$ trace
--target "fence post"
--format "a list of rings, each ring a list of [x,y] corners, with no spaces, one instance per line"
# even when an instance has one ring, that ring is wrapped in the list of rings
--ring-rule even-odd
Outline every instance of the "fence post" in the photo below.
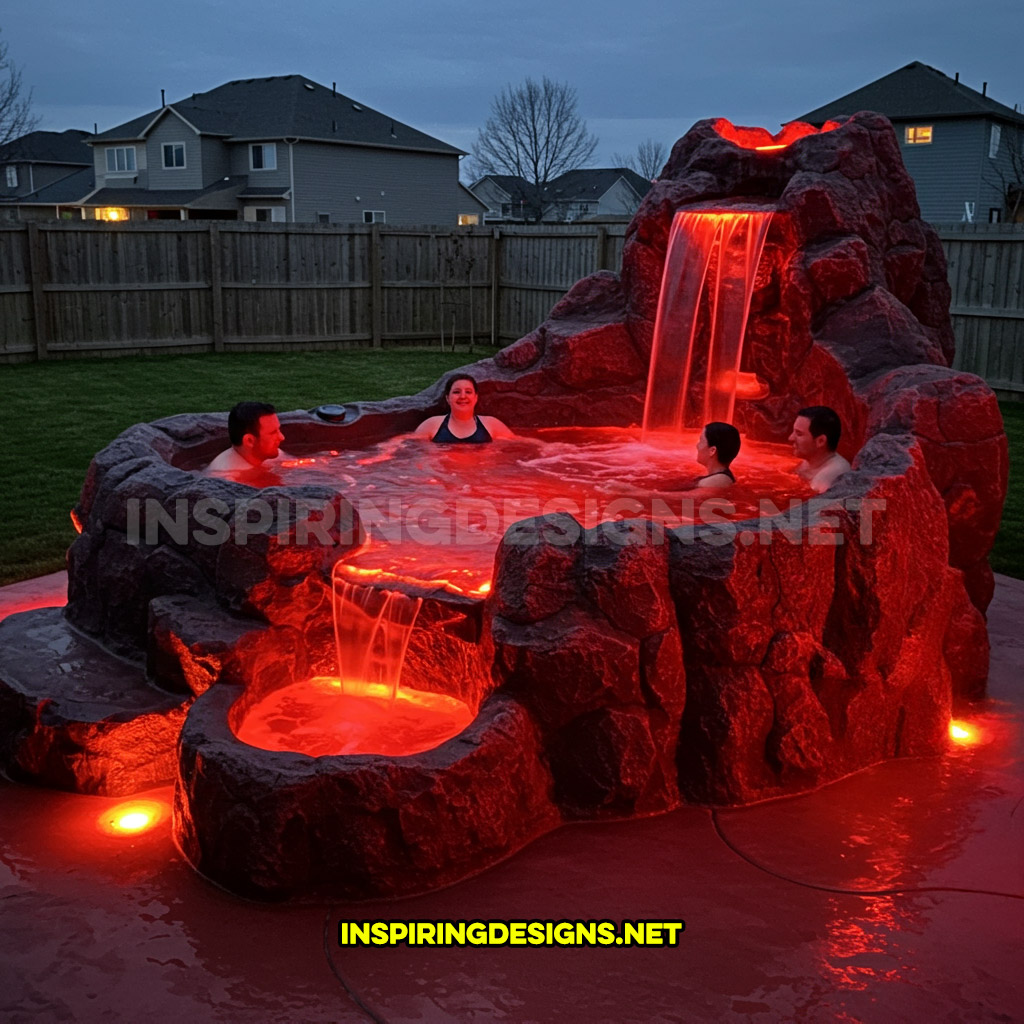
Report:
[[[219,227],[211,223],[209,230],[209,249],[211,293],[211,330],[214,352],[224,352],[222,275],[221,268],[221,235]]]
[[[488,247],[488,255],[490,267],[491,305],[491,346],[497,348],[500,344],[500,297],[499,293],[501,273],[501,233],[499,228],[493,228]]]
[[[46,254],[39,225],[33,221],[27,224],[28,232],[28,256],[36,352],[36,358],[40,360],[48,359],[48,343],[46,325],[46,304],[44,287]]]
[[[379,224],[374,222],[371,227],[370,241],[371,307],[371,343],[374,348],[382,348],[382,328],[383,320],[381,250],[381,236]]]
[[[608,265],[608,246],[607,241],[608,235],[607,228],[603,226],[598,226],[596,238],[596,270],[603,270],[611,269]]]

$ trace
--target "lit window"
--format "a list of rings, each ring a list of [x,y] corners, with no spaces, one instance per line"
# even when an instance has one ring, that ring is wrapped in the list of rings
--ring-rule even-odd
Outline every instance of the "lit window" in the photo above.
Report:
[[[254,144],[250,146],[251,160],[251,170],[276,170],[276,144]]]
[[[458,214],[458,224],[461,226],[475,226],[479,224],[479,215],[475,214]]]
[[[998,125],[991,125],[990,132],[989,158],[994,160],[997,156],[1001,137],[1001,127]]]
[[[108,173],[131,173],[136,171],[136,155],[134,146],[126,147],[110,147],[106,149],[106,168]]]
[[[364,223],[384,223],[386,219],[385,211],[379,210],[363,210],[363,219]]]
[[[905,143],[908,145],[925,144],[931,144],[933,127],[929,126],[909,126],[905,128]]]
[[[17,168],[13,165],[8,165],[6,168],[6,182],[7,186],[12,188],[17,187],[18,181]]]
[[[166,169],[183,168],[186,166],[185,161],[185,145],[182,143],[173,143],[171,144],[164,144],[162,148],[163,158],[163,167]]]
[[[126,221],[130,219],[128,208],[109,207],[107,208],[97,208],[95,212],[95,219],[99,220],[115,222]]]

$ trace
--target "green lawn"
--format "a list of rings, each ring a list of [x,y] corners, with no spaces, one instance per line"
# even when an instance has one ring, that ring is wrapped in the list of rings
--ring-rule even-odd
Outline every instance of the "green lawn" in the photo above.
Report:
[[[279,409],[311,408],[324,403],[379,399],[418,392],[449,370],[480,357],[434,350],[359,350],[346,352],[214,354],[79,360],[2,366],[4,434],[0,457],[0,585],[64,568],[64,553],[75,536],[68,513],[76,501],[92,456],[130,425],[182,412],[224,411],[243,398],[270,401]]]
[[[1008,402],[1000,406],[1009,443],[1010,457],[1009,487],[1003,513],[1001,527],[990,557],[991,568],[996,572],[1024,579],[1024,402]]]
[[[74,536],[69,519],[92,455],[130,425],[181,412],[225,410],[241,399],[271,400],[279,409],[312,408],[322,403],[377,399],[419,391],[450,369],[471,361],[475,356],[431,350],[378,351],[360,350],[350,352],[172,356],[85,360],[0,366],[5,430],[0,455],[0,585],[63,568],[65,551]],[[1002,409],[1011,451],[1010,486],[1000,532],[991,559],[994,571],[1024,579],[1024,403],[1003,403]]]

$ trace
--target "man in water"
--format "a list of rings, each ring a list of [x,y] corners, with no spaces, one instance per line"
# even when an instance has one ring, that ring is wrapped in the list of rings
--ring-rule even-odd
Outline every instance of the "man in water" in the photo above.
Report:
[[[238,403],[228,414],[228,431],[231,447],[220,453],[206,468],[205,473],[220,476],[233,476],[259,469],[267,460],[277,460],[280,456],[280,445],[284,438],[274,406],[267,403],[246,401]]]
[[[833,409],[823,406],[812,406],[800,410],[796,417],[791,434],[788,439],[793,446],[794,454],[803,460],[795,470],[798,476],[807,481],[815,492],[821,493],[829,489],[836,479],[851,468],[850,463],[836,451],[841,434],[841,420]]]

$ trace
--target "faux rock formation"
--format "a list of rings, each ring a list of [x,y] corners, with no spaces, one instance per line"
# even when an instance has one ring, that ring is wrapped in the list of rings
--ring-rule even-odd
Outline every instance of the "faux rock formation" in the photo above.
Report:
[[[1007,446],[995,397],[980,378],[950,370],[953,348],[944,258],[935,232],[923,221],[890,124],[877,114],[860,114],[820,132],[790,127],[781,150],[764,131],[703,120],[680,141],[627,231],[621,275],[600,271],[575,285],[534,332],[473,367],[485,409],[515,427],[639,425],[669,233],[677,211],[743,205],[775,210],[757,275],[741,370],[759,380],[758,398],[737,398],[735,420],[749,438],[783,442],[800,407],[827,403],[845,423],[840,451],[855,463],[825,496],[783,516],[686,533],[633,520],[584,530],[570,516],[546,516],[513,525],[499,548],[491,593],[485,602],[432,591],[411,637],[404,679],[412,686],[459,696],[478,714],[470,728],[433,751],[407,758],[323,757],[258,750],[237,741],[231,726],[260,695],[331,666],[330,571],[360,540],[359,520],[341,492],[313,487],[262,493],[285,501],[269,529],[249,543],[204,544],[194,502],[214,498],[226,521],[244,520],[247,488],[201,479],[187,469],[209,460],[223,443],[224,417],[182,416],[129,430],[94,459],[77,510],[84,531],[71,551],[66,635],[116,652],[139,665],[138,686],[166,691],[167,734],[188,708],[176,771],[175,835],[194,866],[230,890],[262,898],[393,896],[446,884],[484,867],[561,821],[663,812],[685,801],[730,805],[805,790],[886,758],[939,751],[954,702],[983,695],[988,652],[984,615],[993,587],[987,560],[1007,488]],[[19,697],[18,668],[0,657],[0,701],[12,709],[0,749],[5,767],[50,784],[104,792],[102,774],[46,749],[48,731],[34,725],[47,696]],[[441,408],[442,381],[414,397],[348,406],[345,423],[330,425],[302,412],[282,416],[290,448],[298,453],[372,443],[405,431]],[[297,545],[296,499],[331,506],[333,525],[328,538]],[[176,538],[140,517],[173,518],[179,500],[192,512]],[[7,629],[15,639],[28,628],[18,616]]]

